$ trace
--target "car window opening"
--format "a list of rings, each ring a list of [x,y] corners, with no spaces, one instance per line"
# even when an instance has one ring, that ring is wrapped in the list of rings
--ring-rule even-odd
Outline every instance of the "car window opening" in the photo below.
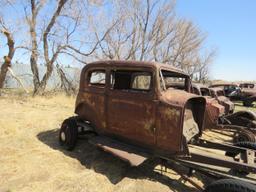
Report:
[[[146,92],[150,91],[151,87],[152,77],[152,73],[150,72],[135,71],[129,70],[117,70],[111,72],[111,88],[114,90],[124,90],[128,91],[129,90]]]

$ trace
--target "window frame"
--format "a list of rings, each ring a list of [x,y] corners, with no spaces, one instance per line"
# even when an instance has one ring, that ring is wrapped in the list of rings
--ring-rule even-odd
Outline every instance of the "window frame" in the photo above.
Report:
[[[115,92],[125,93],[140,94],[144,94],[152,95],[154,94],[155,76],[155,71],[150,68],[132,68],[126,67],[122,68],[116,67],[115,68],[111,68],[109,72],[109,90]],[[136,73],[148,73],[151,75],[151,79],[150,86],[149,90],[137,89],[131,89],[133,88],[127,89],[114,89],[114,87],[112,84],[111,80],[113,73],[117,72],[115,71],[130,71]],[[131,82],[132,84],[133,75],[132,75],[130,84]],[[131,84],[130,86],[132,86]]]
[[[185,82],[184,80],[184,89],[185,87],[184,91],[190,92],[194,91],[190,89],[192,89],[192,86],[190,78],[188,75],[175,71],[173,71],[169,69],[164,67],[160,67],[158,71],[159,75],[159,79],[157,80],[159,80],[158,85],[159,83],[159,90],[160,92],[164,92],[168,89],[165,90],[161,88],[161,82],[160,82],[162,78],[163,77],[164,78],[163,74],[162,73],[162,71],[167,71],[171,73],[180,75],[181,77],[179,78],[184,78]],[[162,75],[162,76],[161,78],[161,73]],[[173,77],[175,77],[174,75]],[[166,88],[166,85],[165,86]]]
[[[107,84],[107,70],[102,68],[94,68],[92,69],[87,72],[86,79],[86,85],[89,87],[99,88],[103,89],[106,88]],[[90,81],[92,76],[90,75],[95,72],[101,72],[105,74],[105,82],[104,84],[102,83],[103,84],[99,83],[91,83]]]

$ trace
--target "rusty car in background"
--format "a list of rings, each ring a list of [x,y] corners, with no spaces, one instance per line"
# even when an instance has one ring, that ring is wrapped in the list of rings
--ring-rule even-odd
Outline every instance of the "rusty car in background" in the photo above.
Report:
[[[82,69],[80,81],[80,86],[76,101],[75,110],[76,116],[64,120],[59,133],[59,141],[61,145],[70,150],[75,147],[79,134],[93,133],[88,142],[128,162],[133,166],[138,166],[148,159],[156,159],[160,160],[161,164],[175,169],[176,166],[180,167],[184,167],[191,171],[191,169],[215,179],[226,179],[216,181],[220,184],[233,189],[241,188],[243,192],[249,189],[255,190],[255,176],[256,170],[255,153],[256,146],[253,144],[248,148],[217,143],[205,140],[201,138],[204,127],[204,119],[206,102],[206,98],[191,93],[191,81],[189,76],[185,73],[175,68],[162,64],[151,62],[125,61],[100,61],[88,64]],[[183,173],[184,178],[197,188],[203,190],[204,187],[199,186]],[[206,187],[206,191],[220,191],[212,189],[211,185]],[[236,175],[241,171],[245,172],[248,174]],[[216,155],[213,151],[220,150],[220,154]],[[228,190],[224,186],[223,190]]]
[[[242,90],[244,88],[249,89],[255,89],[256,91],[256,83],[240,83],[239,86]]]
[[[239,87],[241,88],[241,97],[244,98],[245,98],[243,102],[243,103],[245,106],[249,106],[249,107],[253,106],[253,102],[255,102],[256,100],[256,84],[254,83],[240,83]]]
[[[236,101],[242,101],[244,106],[248,107],[252,107],[254,102],[256,101],[256,92],[255,85],[251,83],[243,83],[239,85],[238,83],[221,83],[219,84],[215,84],[208,86],[211,88],[222,88],[220,89],[224,90],[225,96],[229,97],[231,100]]]
[[[211,97],[217,99],[219,103],[225,107],[225,114],[232,114],[234,112],[235,106],[233,102],[232,101],[231,102],[229,98],[225,96],[225,92],[220,88],[216,87],[217,88],[208,88],[210,92]]]
[[[241,142],[246,141],[252,142],[256,142],[256,136],[255,138],[256,132],[256,114],[250,111],[244,111],[234,112],[235,107],[233,102],[231,102],[228,98],[224,96],[224,92],[220,87],[213,88],[209,88],[205,85],[194,83],[192,83],[192,91],[194,94],[204,96],[206,100],[205,123],[205,129],[218,129],[227,130],[233,133],[233,143]]]

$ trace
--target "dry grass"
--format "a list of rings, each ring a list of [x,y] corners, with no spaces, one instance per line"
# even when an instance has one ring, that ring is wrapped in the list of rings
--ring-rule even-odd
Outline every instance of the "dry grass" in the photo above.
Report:
[[[256,112],[256,102],[254,102],[254,106],[252,107],[244,107],[242,103],[243,102],[237,102],[235,103],[236,107],[235,107],[237,111],[245,110],[249,110],[255,112]]]
[[[74,152],[68,152],[62,149],[58,143],[58,130],[63,119],[73,115],[74,105],[74,98],[59,95],[52,97],[38,97],[34,98],[30,97],[15,97],[15,96],[0,98],[0,104],[1,108],[0,117],[0,149],[1,153],[0,160],[0,191],[80,191],[104,191],[164,191],[196,191],[190,184],[186,185],[181,181],[175,180],[181,177],[174,172],[169,170],[168,176],[161,176],[150,167],[150,163],[144,166],[138,168],[132,169],[125,163],[118,159],[106,153],[99,150],[85,141],[80,141]]]
[[[156,170],[160,168],[149,162],[139,168],[131,168],[125,163],[109,154],[101,151],[86,142],[85,140],[79,141],[78,145],[74,151],[68,152],[62,149],[58,143],[58,130],[63,119],[73,115],[74,105],[75,98],[58,95],[57,96],[39,97],[34,98],[27,96],[18,97],[14,96],[0,97],[0,104],[1,108],[0,117],[0,149],[1,153],[0,160],[0,191],[80,191],[88,191],[93,192],[101,191],[105,192],[116,191],[138,191],[142,192],[147,191],[196,191],[189,183],[185,183],[178,174],[170,170],[161,177]],[[198,184],[202,184],[201,179],[193,178]]]

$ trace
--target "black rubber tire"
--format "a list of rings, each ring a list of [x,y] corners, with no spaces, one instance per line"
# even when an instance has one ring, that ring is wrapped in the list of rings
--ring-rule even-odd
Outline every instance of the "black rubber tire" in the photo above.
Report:
[[[239,143],[235,143],[234,145],[240,147],[246,148],[249,149],[256,150],[256,143],[252,142],[237,142]],[[233,172],[234,173],[238,175],[242,175],[245,176],[249,174],[250,172],[239,170],[231,169]],[[226,155],[227,156],[234,157],[239,153],[230,152],[226,152],[225,156]]]
[[[236,134],[233,139],[233,143],[249,142],[254,143],[256,142],[254,133],[252,133],[249,129],[247,130],[245,129],[241,132]]]
[[[234,146],[248,148],[249,149],[256,150],[256,143],[244,141],[245,142],[238,142],[234,144]],[[237,154],[238,153],[230,152],[226,152],[226,156],[228,156],[235,157]]]
[[[222,179],[214,182],[207,186],[204,192],[256,192],[256,186],[252,184],[242,181],[234,179]]]
[[[239,142],[233,145],[236,145],[234,146],[242,147],[254,150],[256,150],[256,143],[250,142]]]
[[[245,100],[244,102],[243,100],[243,106],[248,107],[253,107],[253,101],[249,100]]]
[[[59,134],[59,141],[60,145],[62,145],[65,149],[69,150],[73,150],[76,145],[78,137],[78,128],[76,122],[75,117],[71,117],[63,121]],[[65,136],[65,139],[63,139],[62,134],[66,135]]]

